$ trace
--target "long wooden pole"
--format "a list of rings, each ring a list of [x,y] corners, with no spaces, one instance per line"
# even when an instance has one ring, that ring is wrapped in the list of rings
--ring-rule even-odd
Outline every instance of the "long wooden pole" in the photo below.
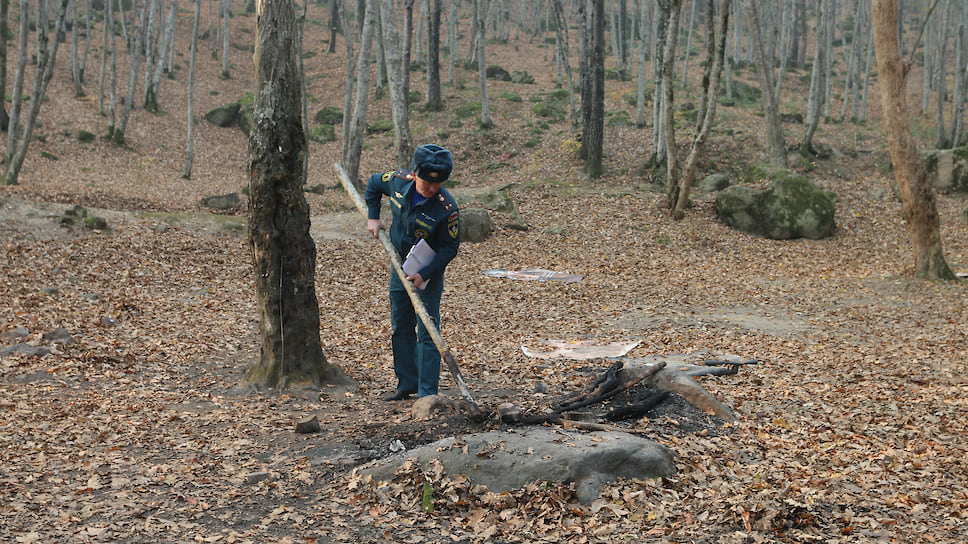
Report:
[[[456,360],[447,346],[439,330],[427,311],[416,287],[407,279],[407,275],[402,268],[402,262],[386,231],[380,229],[379,238],[390,259],[394,270],[399,277],[411,300],[415,310],[431,337],[441,356],[445,361],[462,395],[472,406],[475,413],[480,413],[480,409],[470,392],[461,374]],[[339,179],[344,188],[352,198],[357,208],[366,219],[367,217],[367,205],[339,163],[335,163],[334,168]]]

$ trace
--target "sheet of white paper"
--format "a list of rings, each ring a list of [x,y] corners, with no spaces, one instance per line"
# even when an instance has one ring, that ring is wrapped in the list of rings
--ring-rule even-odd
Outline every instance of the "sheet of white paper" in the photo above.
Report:
[[[605,344],[597,344],[595,340],[572,341],[568,340],[543,340],[542,342],[548,349],[530,349],[522,344],[521,348],[525,355],[530,357],[547,359],[556,358],[563,358],[580,360],[623,356],[640,344],[640,341],[618,341]]]

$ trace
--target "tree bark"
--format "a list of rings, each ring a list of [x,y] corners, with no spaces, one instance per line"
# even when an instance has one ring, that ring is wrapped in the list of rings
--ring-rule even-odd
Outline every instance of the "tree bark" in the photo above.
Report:
[[[310,223],[309,208],[302,191],[304,159],[308,147],[302,120],[302,91],[295,44],[298,37],[292,0],[262,0],[258,4],[255,56],[257,90],[254,111],[254,124],[249,143],[250,196],[249,201],[249,241],[254,267],[261,347],[259,362],[247,372],[247,380],[259,387],[275,387],[282,389],[297,385],[311,385],[315,387],[347,380],[342,371],[327,362],[321,348],[318,302],[315,292],[316,246],[309,233]]]
[[[350,124],[349,142],[345,159],[346,171],[353,183],[359,183],[359,172],[360,158],[362,150],[368,104],[370,80],[370,69],[369,60],[374,38],[376,13],[379,8],[376,0],[367,0],[366,5],[359,53],[357,58],[356,85],[356,94],[352,116]]]
[[[676,145],[673,115],[676,44],[678,40],[682,0],[670,0],[669,19],[663,56],[662,81],[663,79],[662,122],[664,129],[666,145],[666,167],[667,177],[666,190],[669,207],[675,207],[677,198],[676,193],[678,186],[678,150]]]
[[[486,17],[488,2],[490,0],[476,0],[476,6],[478,10],[477,21],[478,28],[476,50],[479,77],[479,81],[481,101],[481,118],[480,127],[486,130],[494,126],[491,118],[487,90],[486,65]]]
[[[8,22],[9,8],[9,0],[0,0],[0,36],[5,38],[0,40],[0,130],[4,131],[8,130],[9,119],[6,107],[7,75],[7,40],[5,39],[9,34]]]
[[[168,55],[168,49],[174,47],[175,22],[177,10],[177,0],[172,0],[168,18],[161,41],[161,46],[156,57],[155,64],[152,68],[152,76],[145,94],[145,110],[154,113],[160,113],[160,108],[158,101],[158,96],[166,59]]]
[[[574,87],[569,60],[569,48],[567,28],[567,24],[561,4],[561,0],[551,0],[556,22],[556,50],[564,75],[564,80],[567,85],[567,89],[569,93],[569,118],[573,122],[577,122],[577,113],[576,109]]]
[[[788,165],[782,125],[779,117],[778,100],[774,83],[772,55],[768,57],[763,39],[755,0],[746,0],[745,5],[748,16],[752,43],[752,47],[762,88],[767,137],[768,157],[770,164],[776,167],[786,169]]]
[[[442,9],[441,0],[434,0],[428,12],[428,26],[427,72],[427,89],[426,106],[429,111],[440,111],[442,107],[440,76],[440,49],[439,45],[440,37],[441,13]]]
[[[192,35],[190,45],[190,59],[187,96],[187,131],[186,162],[183,173],[183,178],[190,180],[193,166],[194,154],[195,129],[194,108],[194,96],[196,73],[196,63],[198,40],[198,30],[201,6],[201,0],[194,0],[194,13]]]
[[[19,134],[20,111],[23,103],[23,91],[28,49],[28,35],[29,27],[28,0],[20,0],[20,20],[18,50],[18,57],[11,96],[11,106],[8,123],[7,134],[7,144],[4,162],[9,162],[15,152]]]
[[[955,278],[944,257],[940,234],[939,219],[934,193],[917,151],[917,146],[908,124],[908,107],[905,100],[904,81],[909,67],[902,65],[897,30],[898,0],[873,0],[872,6],[875,52],[879,69],[881,97],[889,148],[896,179],[901,197],[903,214],[907,223],[914,256],[914,274],[917,278],[950,280]]]
[[[68,6],[68,0],[60,0],[59,4],[53,4],[57,9],[57,20],[55,24],[55,37],[53,45],[48,47],[49,38],[47,32],[48,16],[43,2],[38,2],[37,15],[37,39],[38,43],[36,71],[31,96],[30,108],[24,123],[23,135],[12,158],[8,163],[3,178],[4,183],[11,185],[17,184],[20,170],[23,164],[38,114],[49,83],[52,78],[59,41],[56,37],[64,30]],[[26,12],[22,12],[21,16],[26,18]]]
[[[590,0],[592,11],[590,19],[588,42],[590,46],[583,53],[587,58],[583,60],[582,80],[583,84],[582,101],[583,122],[581,155],[584,160],[584,171],[592,179],[598,179],[603,173],[604,100],[604,71],[605,49],[604,22],[604,0]]]
[[[111,139],[118,145],[124,145],[124,136],[133,103],[137,80],[137,74],[140,67],[143,47],[144,26],[146,23],[147,7],[147,1],[142,8],[141,17],[141,31],[136,31],[135,45],[131,50],[129,72],[129,84],[122,109],[121,116],[117,127],[112,130]]]
[[[394,126],[394,148],[397,168],[404,169],[409,167],[413,155],[412,140],[409,124],[409,98],[403,87],[402,70],[402,61],[400,51],[400,37],[396,27],[394,11],[390,0],[381,0],[380,5],[383,40],[391,101],[391,110]]]
[[[336,43],[337,35],[340,29],[339,18],[339,5],[337,0],[330,0],[330,39],[328,53],[335,53],[336,49]]]
[[[714,31],[710,33],[710,58],[706,63],[712,67],[708,70],[708,76],[704,78],[704,88],[703,93],[704,103],[700,108],[703,113],[700,126],[690,148],[679,183],[678,193],[672,215],[676,219],[683,219],[694,178],[699,157],[702,153],[704,145],[715,119],[716,107],[725,51],[726,36],[728,28],[730,0],[723,0],[720,10],[720,15]],[[712,26],[715,12],[715,0],[707,0],[707,11],[708,25]]]

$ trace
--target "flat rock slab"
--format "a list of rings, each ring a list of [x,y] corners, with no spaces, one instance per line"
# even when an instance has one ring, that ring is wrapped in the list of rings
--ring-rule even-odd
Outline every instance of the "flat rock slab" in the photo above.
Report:
[[[490,491],[498,493],[521,488],[535,481],[575,482],[577,498],[586,505],[597,499],[605,483],[621,478],[645,479],[671,476],[675,473],[674,454],[671,450],[651,440],[620,432],[575,433],[539,427],[504,432],[498,431],[449,438],[409,451],[405,451],[358,469],[359,473],[368,474],[378,481],[391,481],[394,473],[407,459],[415,458],[421,468],[428,469],[432,459],[438,459],[449,475],[464,474],[472,484],[486,486]]]

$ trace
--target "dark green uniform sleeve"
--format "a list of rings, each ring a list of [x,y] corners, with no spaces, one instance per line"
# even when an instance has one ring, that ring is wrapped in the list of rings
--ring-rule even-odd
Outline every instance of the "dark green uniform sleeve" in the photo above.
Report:
[[[390,180],[392,179],[394,172],[388,172],[381,174],[374,174],[369,179],[365,191],[365,200],[367,207],[367,219],[380,219],[380,213],[382,197],[390,194]]]

